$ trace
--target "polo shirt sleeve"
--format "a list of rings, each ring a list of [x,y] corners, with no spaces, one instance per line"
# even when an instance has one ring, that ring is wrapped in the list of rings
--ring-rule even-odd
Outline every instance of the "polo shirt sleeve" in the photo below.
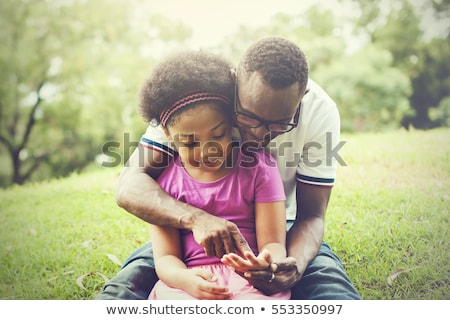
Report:
[[[168,140],[160,126],[155,127],[151,125],[149,125],[146,131],[140,140],[140,145],[148,149],[154,150],[165,153],[171,156],[175,156],[175,150],[172,144]]]
[[[336,103],[328,101],[322,101],[308,117],[308,129],[305,138],[305,143],[303,147],[301,159],[297,168],[296,179],[304,183],[331,187],[334,185],[339,157],[339,150],[342,145],[340,141],[340,118]]]

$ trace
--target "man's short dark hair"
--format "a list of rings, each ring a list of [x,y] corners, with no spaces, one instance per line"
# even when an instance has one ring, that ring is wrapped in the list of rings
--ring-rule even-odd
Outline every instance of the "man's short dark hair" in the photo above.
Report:
[[[302,94],[306,89],[308,78],[308,66],[306,58],[304,54],[296,44],[290,41],[280,37],[267,37],[257,41],[248,48],[244,54],[238,66],[238,77],[244,77],[253,72],[257,72],[262,76],[262,80],[273,88],[278,89],[285,88],[297,82],[299,83],[299,88]]]

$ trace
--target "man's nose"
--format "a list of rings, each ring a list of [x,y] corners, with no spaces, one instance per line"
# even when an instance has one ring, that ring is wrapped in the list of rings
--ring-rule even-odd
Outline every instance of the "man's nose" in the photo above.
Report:
[[[272,132],[268,130],[265,126],[261,126],[261,127],[251,129],[253,130],[251,133],[257,140],[263,143],[267,143],[272,139],[275,137]]]
[[[252,131],[252,135],[262,141],[267,134],[271,132],[263,125],[259,127],[251,129]]]

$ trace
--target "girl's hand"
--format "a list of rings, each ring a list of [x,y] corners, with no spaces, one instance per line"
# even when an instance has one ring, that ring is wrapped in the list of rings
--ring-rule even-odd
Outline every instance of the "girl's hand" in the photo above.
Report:
[[[221,259],[221,262],[227,265],[233,269],[238,272],[245,272],[259,270],[267,270],[270,266],[272,262],[272,256],[268,250],[262,250],[257,257],[251,252],[244,252],[244,258],[234,253],[225,254]]]
[[[246,279],[255,287],[267,295],[271,295],[283,291],[288,290],[299,282],[307,265],[299,266],[295,258],[291,257],[287,257],[287,258],[272,264],[269,270],[246,272],[242,275]]]
[[[214,274],[207,270],[197,268],[187,269],[186,278],[183,288],[180,288],[188,293],[197,299],[204,300],[223,300],[230,299],[232,295],[229,291],[227,287],[216,284],[217,278]]]

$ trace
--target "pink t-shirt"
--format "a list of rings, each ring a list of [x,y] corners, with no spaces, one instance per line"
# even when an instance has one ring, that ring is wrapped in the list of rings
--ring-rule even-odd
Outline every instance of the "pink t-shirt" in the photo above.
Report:
[[[238,226],[242,234],[248,242],[254,253],[258,253],[256,240],[255,219],[255,203],[285,201],[285,195],[281,178],[274,158],[263,151],[240,151],[235,166],[227,175],[213,182],[203,182],[193,179],[184,169],[177,155],[174,160],[163,172],[158,180],[159,185],[176,199],[194,206],[212,214],[233,222]],[[187,266],[194,266],[216,263],[220,260],[215,257],[208,257],[201,246],[196,243],[191,232],[187,230],[180,230],[184,256],[183,260]]]

